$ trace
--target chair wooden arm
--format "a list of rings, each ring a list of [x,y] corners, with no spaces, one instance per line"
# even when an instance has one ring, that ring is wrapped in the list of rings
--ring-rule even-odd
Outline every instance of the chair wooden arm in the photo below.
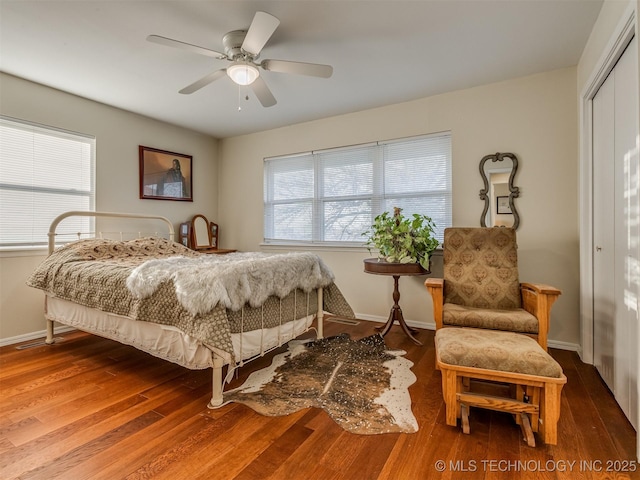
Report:
[[[433,314],[437,330],[443,327],[443,295],[444,279],[440,278],[426,278],[428,279],[423,283],[431,295],[433,306]]]
[[[535,292],[544,294],[551,295],[559,296],[562,292],[558,289],[552,286],[544,284],[536,284],[523,282],[520,284],[522,289],[524,288],[535,291]]]
[[[547,351],[547,337],[549,329],[551,307],[561,293],[560,289],[544,284],[521,283],[521,291],[523,308],[538,319],[538,343]]]

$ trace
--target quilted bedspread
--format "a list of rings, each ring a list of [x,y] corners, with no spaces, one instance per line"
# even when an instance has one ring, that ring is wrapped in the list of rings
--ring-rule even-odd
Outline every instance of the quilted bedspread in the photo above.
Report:
[[[131,282],[133,272],[167,259],[167,265],[178,263],[184,265],[205,263],[204,255],[189,249],[180,244],[159,238],[143,238],[124,242],[102,239],[80,240],[56,249],[30,276],[26,285],[40,289],[52,295],[89,307],[143,321],[174,326],[208,346],[227,353],[229,361],[234,361],[231,334],[249,330],[276,326],[282,322],[317,312],[316,295],[309,291],[309,285],[299,286],[289,293],[282,292],[263,301],[261,305],[247,305],[238,310],[226,309],[222,302],[210,305],[205,311],[186,307],[182,299],[184,292],[175,292],[181,286],[174,276],[166,275],[156,280],[152,290],[141,295],[127,287],[127,281]],[[353,312],[334,283],[330,282],[325,288],[324,310],[340,316],[353,317]],[[261,261],[261,255],[269,262],[280,256],[285,263],[289,255],[253,254],[252,269]],[[234,257],[229,257],[220,262],[211,259],[211,269],[216,262],[228,267]],[[241,262],[248,262],[245,254],[233,254]],[[209,272],[201,277],[214,278]]]

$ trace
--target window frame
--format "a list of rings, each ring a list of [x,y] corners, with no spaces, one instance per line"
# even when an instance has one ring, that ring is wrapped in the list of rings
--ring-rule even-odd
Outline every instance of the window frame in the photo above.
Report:
[[[83,173],[89,175],[88,182],[88,189],[79,189],[52,182],[44,184],[36,185],[34,174],[26,175],[17,183],[0,183],[0,191],[4,193],[12,191],[40,194],[55,194],[88,199],[88,207],[82,210],[95,211],[96,197],[96,140],[95,136],[16,118],[5,115],[0,115],[0,127],[30,133],[34,138],[39,135],[56,139],[64,139],[78,142],[78,148],[88,148],[88,154],[79,154],[84,169],[88,167]],[[37,236],[26,236],[15,241],[7,242],[4,238],[0,238],[0,256],[27,254],[47,250],[48,235],[44,238],[40,232]],[[95,231],[95,218],[81,220],[82,229],[78,230],[77,225],[71,225],[75,232],[89,233]],[[36,213],[43,211],[34,207],[33,214],[24,223],[25,228],[37,224]],[[38,155],[33,152],[29,152],[24,155],[30,159],[25,165],[31,168],[37,167],[38,160],[33,158]],[[61,213],[75,208],[65,208],[57,214],[52,208],[52,217],[46,227],[47,233],[51,222]],[[12,228],[9,222],[3,222],[0,218],[0,228]]]
[[[445,228],[452,225],[452,158],[451,131],[446,131],[421,135],[333,148],[263,158],[264,171],[263,220],[263,237],[262,246],[342,247],[348,249],[365,247],[365,240],[334,241],[326,240],[326,231],[324,227],[324,203],[330,201],[371,200],[371,218],[366,228],[373,222],[373,218],[384,211],[385,200],[389,198],[410,198],[431,197],[444,198],[446,206],[444,212],[446,221],[444,225],[437,225],[441,237]],[[448,189],[435,191],[431,190],[395,193],[385,193],[385,170],[384,147],[387,145],[417,141],[430,138],[448,139],[445,176]],[[323,191],[320,156],[327,153],[331,154],[343,151],[349,151],[373,147],[375,152],[372,162],[372,193],[337,196],[326,196]],[[273,162],[289,161],[308,156],[312,164],[313,176],[313,197],[273,200]],[[287,239],[274,238],[274,221],[273,206],[280,204],[291,204],[296,202],[312,203],[311,222],[311,240]]]

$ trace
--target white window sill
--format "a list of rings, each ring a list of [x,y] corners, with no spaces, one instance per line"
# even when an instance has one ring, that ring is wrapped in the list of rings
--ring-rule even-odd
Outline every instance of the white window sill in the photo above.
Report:
[[[356,244],[352,245],[341,243],[330,243],[332,242],[318,243],[290,242],[264,242],[260,244],[261,249],[269,251],[270,250],[295,250],[318,251],[324,251],[367,252],[367,248],[362,244]]]
[[[362,244],[356,244],[352,245],[326,242],[327,243],[308,243],[286,242],[264,242],[260,244],[261,249],[266,251],[293,250],[320,251],[329,251],[358,252],[362,252],[376,254],[377,250],[375,249],[370,250]],[[432,256],[441,256],[443,252],[441,247],[439,247],[431,253]]]

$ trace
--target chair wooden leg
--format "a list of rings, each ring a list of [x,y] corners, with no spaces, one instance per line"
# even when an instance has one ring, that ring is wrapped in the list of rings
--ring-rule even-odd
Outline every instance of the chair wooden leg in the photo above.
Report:
[[[461,422],[463,433],[468,434],[470,433],[469,416],[470,407],[465,404],[461,404]]]
[[[561,390],[561,385],[551,383],[547,383],[544,389],[541,393],[540,410],[541,423],[540,428],[540,432],[546,444],[557,445],[557,425],[560,414]]]
[[[452,426],[456,426],[459,415],[459,408],[457,400],[457,393],[458,379],[455,371],[448,369],[442,369],[442,387],[446,413],[446,424]]]
[[[524,436],[524,439],[529,447],[535,447],[535,440],[530,421],[529,417],[527,413],[521,412],[518,416],[520,420],[519,423]]]
[[[540,405],[540,398],[541,388],[529,386],[527,388],[528,403],[536,405]],[[539,423],[540,417],[539,412],[537,413],[531,414],[531,424],[533,432],[539,432]]]
[[[524,386],[522,385],[513,384],[512,389],[513,393],[512,394],[513,398],[521,402],[525,401],[524,400],[525,394]],[[522,419],[520,414],[514,414],[514,417],[516,424],[522,426]]]

